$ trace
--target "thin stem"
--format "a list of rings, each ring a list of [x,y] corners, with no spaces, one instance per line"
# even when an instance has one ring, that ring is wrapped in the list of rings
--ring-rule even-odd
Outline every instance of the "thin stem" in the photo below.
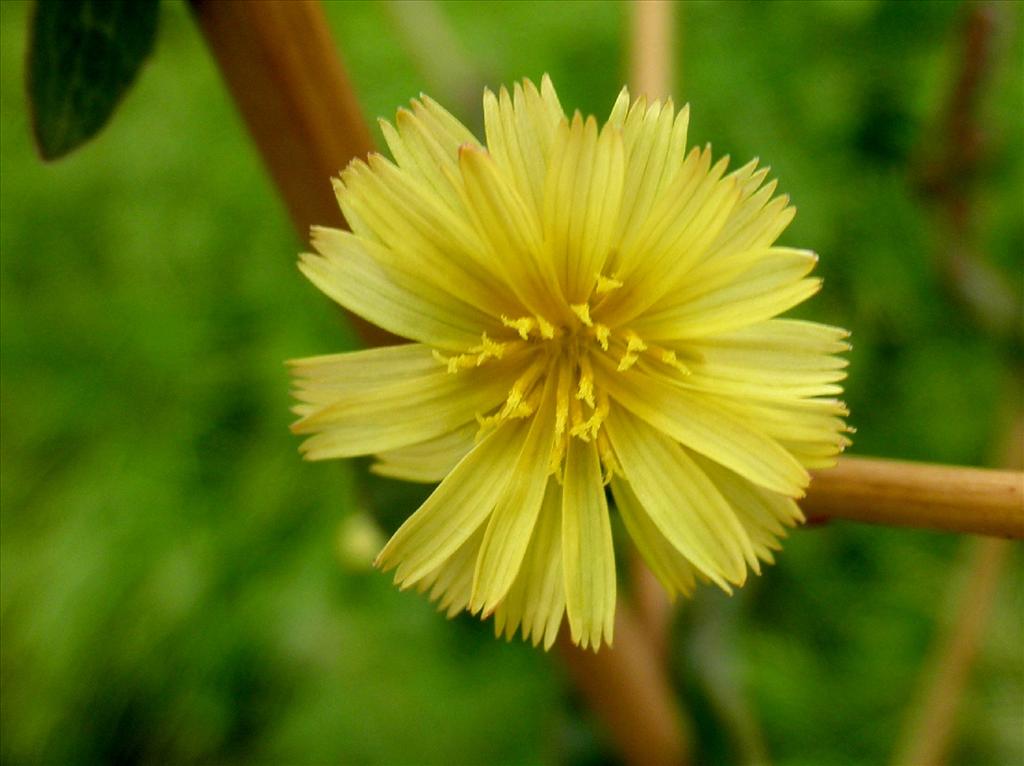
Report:
[[[385,0],[381,5],[404,44],[405,49],[421,74],[435,99],[446,105],[462,118],[470,118],[479,115],[480,94],[488,81],[477,62],[471,61],[443,9],[436,0]],[[466,124],[472,129],[482,128],[482,122],[474,125],[471,118]]]
[[[926,667],[926,683],[921,692],[919,703],[911,706],[912,716],[908,728],[892,762],[894,766],[912,766],[917,763],[935,766],[946,763],[954,735],[957,712],[995,597],[1000,578],[1011,549],[1011,542],[995,539],[975,540],[962,569],[966,579],[953,620],[938,642]]]
[[[671,0],[634,0],[629,7],[631,20],[630,45],[630,87],[634,97],[645,95],[651,99],[664,99],[672,94],[676,38],[673,32],[677,7]],[[664,590],[638,552],[633,549],[630,563],[631,591],[639,619],[645,627],[647,638],[657,658],[663,663],[667,662],[669,634],[674,610]]]
[[[978,249],[971,236],[977,221],[977,207],[974,200],[991,139],[990,127],[981,116],[979,107],[985,90],[992,78],[998,46],[999,26],[1005,23],[1006,8],[994,1],[965,4],[956,77],[951,80],[952,87],[936,131],[918,171],[918,183],[927,201],[933,202],[935,230],[943,233],[936,256],[936,266],[953,298],[963,304],[971,318],[984,329],[997,336],[1019,341],[1021,337],[1021,296],[1007,279]]]
[[[830,518],[893,526],[905,526],[1020,539],[1024,536],[1024,472],[992,470],[875,459],[847,457],[840,460],[836,467],[816,472],[807,496],[800,504],[811,520]]]
[[[743,681],[739,639],[751,599],[756,598],[755,585],[750,584],[731,598],[722,598],[720,594],[710,594],[695,598],[691,609],[689,629],[686,634],[685,649],[689,665],[689,672],[703,689],[708,703],[728,742],[729,762],[741,766],[766,766],[771,762],[760,720]]]
[[[645,95],[652,99],[660,99],[671,95],[673,88],[674,61],[676,57],[674,27],[676,4],[670,0],[634,0],[630,7],[631,15],[631,41],[630,84],[634,96]]]

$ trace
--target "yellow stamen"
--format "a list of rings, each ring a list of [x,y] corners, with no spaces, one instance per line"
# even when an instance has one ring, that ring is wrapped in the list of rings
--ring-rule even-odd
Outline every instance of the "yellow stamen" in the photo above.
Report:
[[[513,319],[502,314],[501,319],[504,326],[515,329],[523,340],[528,340],[530,331],[537,327],[537,321],[531,317],[524,317]]]
[[[604,471],[603,481],[604,485],[608,485],[612,479],[613,475],[617,473],[621,474],[621,470],[619,466],[605,431],[603,430],[597,434],[596,444]]]
[[[606,394],[602,391],[598,393],[598,403],[590,418],[583,422],[577,423],[570,433],[584,441],[589,441],[596,438],[600,430],[601,426],[607,415],[609,410],[609,402]]]
[[[589,312],[590,308],[588,303],[583,303],[581,304],[571,304],[570,308],[585,326],[590,327],[593,325]]]
[[[526,418],[533,414],[539,406],[542,398],[542,392],[536,387],[531,393],[528,398],[517,405],[507,416],[511,419]]]
[[[597,278],[597,283],[595,291],[597,295],[604,295],[622,287],[623,283],[619,280],[613,277],[607,277],[599,274]]]
[[[565,454],[567,450],[569,435],[563,432],[557,436],[552,447],[548,468],[549,474],[554,474],[560,484],[562,479],[561,474],[561,469]]]
[[[679,360],[675,351],[663,348],[652,343],[648,348],[649,351],[656,355],[659,361],[675,369],[685,375],[689,375],[692,373],[691,369],[684,364]]]
[[[504,342],[492,341],[485,332],[482,336],[480,344],[469,349],[466,353],[448,357],[436,350],[432,351],[434,358],[446,364],[448,372],[454,374],[460,370],[480,366],[490,359],[502,359],[505,352],[511,344]]]
[[[513,417],[512,413],[517,411],[542,373],[546,365],[546,359],[540,358],[535,361],[512,385],[501,413],[501,417]]]
[[[626,352],[621,356],[617,370],[621,372],[627,370],[635,364],[639,358],[639,354],[647,350],[648,346],[635,332],[628,330],[624,333],[627,343]]]
[[[619,372],[624,372],[631,368],[639,359],[639,354],[632,352],[627,352],[620,358],[617,370]]]
[[[632,352],[642,352],[648,349],[647,345],[636,333],[631,330],[626,330],[624,336],[627,341],[627,351]]]
[[[556,437],[561,437],[565,432],[569,414],[569,394],[571,386],[571,368],[570,364],[563,362],[559,367],[559,374],[558,385],[556,393],[556,410],[555,431]]]
[[[570,430],[570,434],[575,435],[578,424],[584,421],[584,417],[581,403],[578,399],[574,398],[569,400],[570,414],[570,421],[573,425]]]
[[[555,327],[543,317],[537,316],[536,318],[539,326],[541,338],[549,340],[555,338]]]
[[[579,361],[580,373],[576,398],[584,401],[593,408],[595,406],[594,401],[593,370],[588,355],[582,355]]]

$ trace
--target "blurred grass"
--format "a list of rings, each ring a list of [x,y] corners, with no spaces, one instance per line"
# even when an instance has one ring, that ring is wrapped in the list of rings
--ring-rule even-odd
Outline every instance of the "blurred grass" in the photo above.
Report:
[[[532,648],[491,640],[490,627],[465,618],[448,624],[419,596],[395,592],[385,576],[344,565],[337,551],[338,524],[360,508],[365,490],[390,525],[410,510],[410,490],[364,481],[360,464],[301,462],[288,430],[288,385],[282,359],[349,348],[354,341],[333,307],[302,280],[293,266],[297,243],[183,4],[164,2],[157,51],[105,133],[67,161],[44,166],[31,149],[22,87],[27,4],[0,2],[0,426],[0,555],[2,559],[0,757],[10,763],[96,762],[465,763],[607,762],[600,735],[567,696],[554,662]],[[694,3],[681,9],[680,93],[693,106],[692,137],[741,162],[756,154],[771,165],[801,211],[783,240],[820,251],[826,288],[802,313],[855,331],[848,395],[859,453],[981,465],[993,462],[1021,349],[982,334],[947,295],[933,264],[945,234],[915,190],[910,168],[935,140],[956,61],[961,4],[835,2],[788,4]],[[889,755],[937,623],[958,549],[956,538],[935,534],[837,525],[794,533],[778,562],[736,602],[740,666],[776,761],[786,764],[877,764]],[[444,3],[462,45],[494,85],[550,71],[566,106],[604,115],[624,80],[625,9],[616,3]],[[980,109],[990,144],[977,191],[976,245],[1019,291],[1024,246],[1020,7],[1006,5],[998,41],[998,63]],[[1002,765],[1024,759],[1024,673],[1019,648],[1024,610],[1019,589],[1005,582],[964,709],[955,763]],[[386,115],[421,90],[445,86],[422,82],[380,4],[329,4],[331,21],[368,116]],[[733,754],[680,662],[680,680],[706,729],[707,762],[729,762]],[[677,648],[686,656],[691,627],[684,618]],[[725,597],[702,592],[704,607]]]

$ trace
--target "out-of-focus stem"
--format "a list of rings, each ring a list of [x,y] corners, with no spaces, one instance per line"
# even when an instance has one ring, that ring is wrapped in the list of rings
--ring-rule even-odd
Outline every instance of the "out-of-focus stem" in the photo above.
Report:
[[[923,681],[919,697],[910,707],[910,712],[893,761],[893,766],[912,766],[916,764],[939,766],[947,761],[955,737],[957,714],[964,692],[968,687],[970,671],[980,647],[982,636],[997,595],[999,581],[1011,551],[1011,543],[1005,540],[983,539],[962,542],[966,557],[951,579],[951,587],[960,593],[954,616],[940,635],[922,674]],[[1018,467],[1024,465],[1024,413],[1019,413],[1011,422],[1002,451],[1005,464]]]
[[[631,19],[630,86],[635,96],[645,95],[652,99],[660,99],[671,95],[673,87],[673,76],[676,57],[674,28],[676,5],[672,0],[633,0],[630,6]]]
[[[816,472],[802,507],[811,520],[824,518],[841,519],[892,526],[904,526],[1014,538],[1024,538],[1024,472],[937,465],[866,458],[847,457],[840,460],[836,467]]]
[[[628,604],[619,602],[616,613],[614,648],[605,647],[596,653],[573,646],[565,629],[560,633],[557,646],[571,677],[589,706],[600,719],[627,764],[634,766],[679,766],[689,762],[688,752],[689,728],[675,702],[662,659],[654,653],[645,633],[645,628]]]
[[[931,165],[924,168],[923,187],[936,204],[936,227],[948,231],[937,251],[936,264],[954,298],[964,304],[978,328],[1006,337],[1020,336],[1020,300],[1000,273],[986,262],[972,241],[976,197],[974,184],[985,161],[985,124],[977,109],[993,71],[999,23],[1005,10],[992,2],[964,5],[958,59],[958,75],[950,78],[951,90],[934,144],[937,149]],[[963,540],[964,562],[953,572],[949,588],[959,596],[953,615],[941,631],[923,669],[920,692],[912,704],[892,762],[895,766],[918,764],[938,766],[947,762],[956,736],[958,713],[997,593],[999,581],[1011,549],[1007,540]],[[1024,465],[1024,413],[1018,412],[1008,422],[1000,463],[1020,470]],[[1017,407],[1022,376],[1011,373],[1009,400]]]
[[[703,689],[708,703],[722,729],[728,744],[729,756],[727,762],[742,766],[765,766],[770,763],[765,739],[758,716],[743,684],[738,636],[743,629],[743,622],[754,585],[749,585],[733,597],[726,599],[715,593],[705,597],[698,596],[688,612],[691,625],[687,637],[685,649],[690,667],[690,672]]]
[[[456,114],[472,129],[482,127],[480,112],[481,93],[486,82],[478,66],[468,58],[443,9],[436,0],[385,0],[382,5],[403,41],[407,51],[426,81],[434,98],[444,104]]]
[[[964,5],[956,73],[950,80],[952,86],[934,139],[927,144],[933,147],[928,161],[922,164],[918,172],[921,191],[935,206],[935,229],[943,233],[936,255],[936,265],[952,297],[964,305],[970,318],[990,333],[1020,342],[1022,303],[1019,289],[979,251],[971,236],[977,220],[977,206],[972,203],[981,171],[984,166],[989,127],[980,115],[979,104],[994,71],[993,62],[998,52],[999,26],[1006,26],[1006,14],[1014,10],[1007,4],[992,2],[977,2]]]
[[[630,88],[634,97],[645,95],[651,99],[664,99],[672,93],[676,39],[674,29],[677,6],[670,0],[633,0],[629,7],[631,21],[630,38]],[[631,589],[639,619],[646,629],[646,636],[657,658],[664,662],[667,658],[673,608],[663,588],[635,549],[630,561]]]
[[[925,665],[927,682],[918,704],[912,706],[913,718],[892,762],[893,766],[939,766],[947,761],[955,730],[956,713],[994,600],[1001,573],[1013,545],[1008,541],[995,539],[975,540],[963,569],[967,576],[952,623]]]
[[[354,158],[366,156],[374,147],[351,84],[331,38],[329,28],[320,3],[310,0],[192,0],[193,11],[228,87],[301,238],[306,240],[311,225],[345,225],[329,181]],[[377,345],[396,342],[394,337],[353,316],[354,325],[366,342]]]

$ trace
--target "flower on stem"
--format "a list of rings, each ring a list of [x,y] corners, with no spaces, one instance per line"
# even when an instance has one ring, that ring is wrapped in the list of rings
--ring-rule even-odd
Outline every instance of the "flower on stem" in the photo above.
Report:
[[[814,253],[773,245],[795,212],[756,161],[727,173],[727,158],[713,163],[710,147],[687,149],[688,107],[630,99],[624,88],[603,127],[592,117],[566,116],[547,76],[538,88],[528,81],[484,96],[486,146],[437,103],[424,96],[381,125],[394,161],[376,155],[350,163],[334,187],[351,232],[314,227],[314,253],[301,256],[300,269],[316,286],[342,306],[412,343],[294,361],[297,433],[308,436],[301,449],[309,460],[376,454],[373,471],[390,477],[441,484],[381,550],[376,562],[402,586],[425,590],[450,616],[465,610],[494,619],[496,632],[551,646],[566,613],[573,642],[596,649],[613,638],[616,580],[608,486],[626,531],[669,594],[689,594],[699,579],[729,590],[769,561],[786,529],[803,519],[796,502],[809,482],[807,469],[828,466],[848,443],[841,392],[845,330],[777,316],[818,292]]]

